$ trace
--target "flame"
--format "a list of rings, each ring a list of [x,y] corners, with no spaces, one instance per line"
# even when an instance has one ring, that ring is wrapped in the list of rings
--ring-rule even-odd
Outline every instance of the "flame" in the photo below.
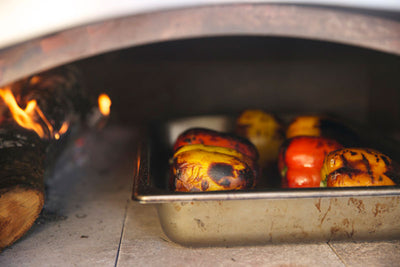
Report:
[[[24,110],[19,106],[9,86],[4,88],[0,88],[0,98],[2,98],[4,102],[7,106],[13,118],[20,126],[29,130],[33,130],[42,138],[46,138],[53,137],[58,140],[62,134],[66,133],[69,126],[69,122],[64,122],[58,131],[54,133],[54,129],[53,127],[37,104],[36,100],[30,100]],[[37,121],[39,117],[40,121]]]
[[[8,107],[15,121],[21,126],[27,129],[35,131],[41,138],[45,137],[45,133],[43,128],[40,123],[39,123],[34,120],[36,112],[42,119],[43,114],[37,104],[36,100],[30,100],[27,104],[25,109],[20,108],[16,101],[16,100],[9,87],[0,88],[0,98],[1,96]]]
[[[66,133],[69,127],[69,123],[68,122],[64,122],[60,128],[58,132],[58,133],[62,135],[62,134]]]
[[[36,112],[45,124],[47,127],[51,135],[53,132],[53,128],[52,126],[43,113],[38,106],[34,108]],[[41,135],[40,137],[42,137]]]
[[[54,137],[57,141],[60,137],[60,136],[67,132],[68,128],[69,128],[69,124],[68,122],[64,122],[60,128],[57,133],[54,134]]]
[[[103,93],[104,94],[100,94],[98,98],[98,103],[100,112],[105,116],[108,116],[110,113],[110,107],[112,103],[111,100],[108,95]]]

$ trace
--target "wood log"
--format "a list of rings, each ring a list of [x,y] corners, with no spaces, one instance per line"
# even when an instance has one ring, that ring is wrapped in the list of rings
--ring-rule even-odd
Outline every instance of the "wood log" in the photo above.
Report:
[[[11,118],[11,114],[4,112],[4,107],[0,116],[0,250],[12,244],[27,232],[41,212],[44,202],[44,173],[55,161],[56,156],[60,151],[60,143],[66,144],[62,137],[58,140],[52,139],[55,135],[51,131],[46,123],[42,122],[47,136],[42,140],[37,134],[18,125]],[[61,68],[55,69],[18,81],[10,86],[20,106],[24,107],[29,100],[35,99],[54,132],[60,129],[64,122],[68,122],[70,128],[81,123],[94,107],[93,103],[86,94],[78,70],[71,66],[66,66]]]
[[[45,152],[44,142],[34,133],[22,128],[14,123],[6,123],[0,130],[0,230],[0,249],[1,249],[13,243],[29,230],[38,216],[44,204],[44,197],[43,168]]]

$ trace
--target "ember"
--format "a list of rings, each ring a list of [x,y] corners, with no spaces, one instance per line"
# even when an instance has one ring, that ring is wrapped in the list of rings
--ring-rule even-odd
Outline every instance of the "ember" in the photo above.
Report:
[[[59,133],[55,133],[54,136],[57,141],[60,137],[62,135],[67,132],[67,131],[69,127],[69,123],[67,122],[63,122],[62,126],[61,127],[58,132]]]

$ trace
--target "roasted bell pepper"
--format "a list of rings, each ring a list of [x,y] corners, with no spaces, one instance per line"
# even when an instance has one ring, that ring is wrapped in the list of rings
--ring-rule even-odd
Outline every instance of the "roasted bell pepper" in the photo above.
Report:
[[[213,146],[224,147],[235,150],[249,157],[254,160],[258,160],[258,152],[254,145],[246,139],[229,133],[225,133],[203,128],[191,128],[179,135],[174,145],[173,150],[176,151],[180,148],[187,145],[202,144],[208,146]]]
[[[280,152],[278,165],[282,178],[282,186],[291,188],[298,187],[320,187],[321,179],[321,169],[325,156],[330,152],[342,148],[340,144],[334,140],[322,137],[306,136],[299,136],[287,140],[282,146]]]
[[[261,110],[246,110],[237,118],[236,125],[236,133],[241,136],[245,137],[253,143],[257,149],[259,154],[259,162],[260,167],[265,167],[268,162],[276,162],[278,158],[279,149],[285,139],[283,127],[279,120],[274,116]]]
[[[182,147],[175,152],[171,169],[172,173],[170,182],[174,187],[175,191],[187,192],[204,191],[229,190],[249,189],[255,187],[256,178],[256,174],[254,170],[253,160],[247,156],[235,150],[224,147],[198,145],[187,145]]]
[[[286,132],[286,138],[291,138],[297,136],[320,136],[336,140],[337,141],[344,146],[348,147],[351,146],[360,146],[360,139],[358,136],[358,134],[345,124],[333,118],[324,116],[309,116],[299,116],[293,119],[289,125]]]
[[[389,157],[377,151],[371,149],[357,148],[345,148],[329,153],[325,159],[323,166],[321,170],[322,184],[329,187],[341,187],[364,186],[385,186],[394,185],[399,182],[399,172],[397,164],[392,161]]]
[[[321,136],[321,132],[320,123],[321,117],[317,116],[299,116],[295,118],[294,118],[290,124],[289,125],[286,132],[286,138],[291,138],[297,136]]]

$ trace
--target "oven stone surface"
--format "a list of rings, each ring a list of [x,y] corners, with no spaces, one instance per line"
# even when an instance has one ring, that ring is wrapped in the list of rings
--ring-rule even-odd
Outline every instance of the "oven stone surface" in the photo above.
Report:
[[[358,242],[344,242],[268,245],[264,246],[220,248],[186,248],[169,241],[162,231],[154,206],[142,205],[130,200],[135,140],[135,132],[125,128],[109,127],[104,132],[84,134],[77,144],[66,149],[57,162],[55,173],[48,180],[47,200],[44,212],[32,230],[23,238],[0,254],[0,266],[184,266],[339,266],[393,266],[400,262],[400,241]]]
[[[118,250],[127,202],[131,194],[129,173],[132,166],[132,158],[126,158],[130,148],[128,147],[132,134],[124,130],[115,128],[106,131],[82,135],[64,150],[54,167],[56,171],[48,177],[44,211],[30,231],[20,240],[0,254],[0,266],[114,266]]]

